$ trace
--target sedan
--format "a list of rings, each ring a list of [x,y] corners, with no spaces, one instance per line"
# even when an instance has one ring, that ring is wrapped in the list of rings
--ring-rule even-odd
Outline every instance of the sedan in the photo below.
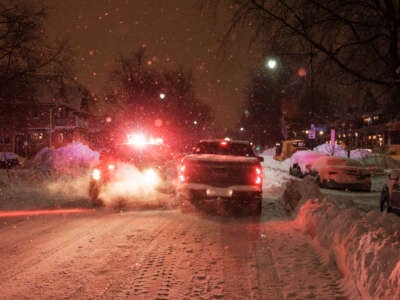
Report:
[[[371,169],[362,165],[360,161],[341,157],[327,156],[318,158],[312,165],[312,172],[316,174],[319,185],[323,188],[342,189],[348,190],[371,191]]]

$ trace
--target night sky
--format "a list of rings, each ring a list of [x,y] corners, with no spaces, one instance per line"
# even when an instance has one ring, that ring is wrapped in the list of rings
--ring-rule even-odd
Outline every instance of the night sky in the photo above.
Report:
[[[47,2],[50,9],[50,35],[55,36],[68,36],[78,56],[77,80],[87,85],[91,90],[100,96],[109,72],[115,62],[115,58],[122,54],[126,55],[135,51],[142,45],[146,45],[146,53],[153,66],[160,65],[160,67],[181,64],[187,69],[192,69],[195,79],[195,93],[204,103],[211,104],[218,123],[224,127],[232,127],[240,118],[241,105],[245,99],[243,92],[249,70],[262,63],[259,53],[249,46],[247,34],[232,35],[229,50],[222,55],[218,50],[223,33],[227,30],[231,10],[227,7],[222,13],[216,23],[209,15],[201,15],[197,0],[151,0],[147,1],[137,0],[57,0]]]

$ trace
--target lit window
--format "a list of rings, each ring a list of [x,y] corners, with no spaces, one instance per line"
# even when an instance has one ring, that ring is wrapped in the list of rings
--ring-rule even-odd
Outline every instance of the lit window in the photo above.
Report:
[[[30,137],[32,141],[34,141],[38,142],[43,140],[44,136],[45,135],[41,132],[35,132],[31,134]]]

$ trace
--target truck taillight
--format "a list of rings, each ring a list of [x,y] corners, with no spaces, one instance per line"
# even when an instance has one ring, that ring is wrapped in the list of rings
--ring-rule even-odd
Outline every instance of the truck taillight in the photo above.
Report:
[[[261,185],[262,183],[263,176],[262,171],[262,167],[260,166],[256,166],[255,169],[255,184],[257,185]]]
[[[181,182],[185,182],[186,178],[185,179],[185,174],[186,166],[185,165],[181,165],[179,168],[179,181]]]

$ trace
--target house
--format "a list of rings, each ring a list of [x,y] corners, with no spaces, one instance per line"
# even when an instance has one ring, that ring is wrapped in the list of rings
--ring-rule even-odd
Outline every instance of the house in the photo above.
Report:
[[[10,104],[3,103],[0,103],[0,122],[1,126],[0,137],[0,151],[7,151],[14,152],[20,155],[28,157],[32,156],[44,147],[52,147],[56,148],[67,144],[74,141],[86,141],[87,137],[89,113],[85,111],[74,108],[65,104],[49,103],[27,103],[23,102]]]
[[[385,145],[390,146],[394,144],[400,144],[400,120],[389,120],[385,117],[383,113],[375,113],[373,114],[367,114],[363,115],[363,122],[362,126],[358,130],[359,134],[362,145],[369,147],[382,147]]]

